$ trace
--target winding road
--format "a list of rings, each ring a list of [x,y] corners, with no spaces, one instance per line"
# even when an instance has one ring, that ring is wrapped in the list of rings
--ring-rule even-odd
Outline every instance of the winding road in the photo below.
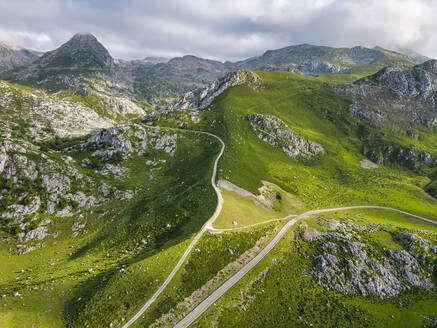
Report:
[[[192,323],[228,290],[240,280],[266,256],[297,221],[315,214],[337,211],[357,209],[381,209],[393,211],[413,217],[431,224],[437,224],[435,221],[393,208],[381,206],[350,206],[337,208],[315,210],[306,212],[297,216],[292,215],[279,219],[271,220],[255,224],[256,225],[276,221],[288,219],[295,216],[295,218],[286,223],[279,232],[261,252],[216,290],[203,301],[185,317],[173,327],[175,328],[183,328],[187,327]],[[143,315],[146,310],[151,306],[169,284],[183,264],[198,241],[207,230],[215,231],[219,232],[246,228],[250,226],[231,229],[217,229],[212,227],[212,224],[220,214],[224,202],[220,190],[216,184],[216,180],[218,163],[224,152],[225,144],[221,138],[211,133],[201,131],[189,130],[184,130],[192,132],[208,135],[217,139],[221,144],[221,149],[214,163],[213,173],[211,179],[211,184],[214,189],[218,199],[217,206],[214,213],[202,227],[190,244],[178,262],[164,282],[146,303],[142,307],[122,328],[128,328]],[[168,129],[177,130],[173,128]]]
[[[398,212],[398,213],[405,214],[423,221],[434,224],[437,224],[436,222],[407,212],[392,208],[380,206],[351,206],[347,207],[324,209],[309,211],[302,214],[287,222],[279,232],[265,248],[254,258],[211,294],[194,309],[189,314],[176,324],[173,328],[186,328],[191,324],[227,291],[240,280],[265,257],[277,244],[280,240],[295,223],[301,219],[317,214],[328,212],[358,209],[380,209]]]
[[[216,179],[218,163],[225,149],[225,145],[221,138],[213,134],[206,132],[190,130],[183,130],[194,132],[211,136],[217,139],[221,144],[221,149],[219,154],[218,154],[214,164],[213,173],[211,179],[211,183],[216,193],[218,201],[217,206],[213,214],[203,226],[200,231],[195,237],[190,244],[178,262],[164,282],[152,296],[143,306],[127,323],[123,325],[123,328],[127,328],[131,326],[134,322],[140,318],[143,314],[159,296],[167,286],[176,274],[183,264],[187,258],[193,248],[198,241],[202,236],[208,229],[212,228],[212,224],[219,215],[221,211],[223,204],[223,199],[220,191],[216,184]]]

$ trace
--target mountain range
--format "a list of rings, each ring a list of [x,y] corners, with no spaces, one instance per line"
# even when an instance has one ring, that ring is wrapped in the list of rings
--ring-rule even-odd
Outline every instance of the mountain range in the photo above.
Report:
[[[437,320],[437,61],[407,50],[401,53],[377,47],[336,48],[304,44],[267,51],[262,55],[235,62],[222,62],[189,55],[170,59],[150,57],[129,61],[114,58],[92,34],[77,34],[52,52],[40,53],[7,44],[0,44],[0,327],[125,327],[435,327]]]
[[[7,57],[5,50],[0,63],[0,69],[3,73],[3,79],[10,81],[39,86],[51,91],[74,88],[79,84],[84,84],[83,78],[92,76],[111,81],[132,92],[136,98],[141,97],[154,104],[160,104],[191,90],[202,86],[224,75],[228,72],[240,69],[263,70],[283,70],[306,75],[313,75],[339,73],[351,73],[374,72],[386,66],[396,66],[407,67],[423,62],[428,58],[421,56],[410,56],[378,47],[371,49],[363,47],[345,48],[335,48],[305,44],[266,51],[263,55],[236,62],[221,62],[188,55],[167,60],[156,58],[146,58],[142,60],[125,61],[113,59],[105,47],[92,34],[77,34],[57,49],[46,53],[39,57],[35,56],[32,52],[24,49],[19,50],[32,55],[22,60],[23,55],[16,55],[15,66],[6,65]],[[56,78],[51,77],[49,72],[56,72]],[[73,75],[75,81],[69,81]]]

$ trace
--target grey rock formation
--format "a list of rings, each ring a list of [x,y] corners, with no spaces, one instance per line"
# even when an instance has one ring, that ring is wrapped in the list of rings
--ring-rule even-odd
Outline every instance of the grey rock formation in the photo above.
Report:
[[[367,78],[357,81],[356,84],[367,84],[381,86],[390,90],[400,97],[411,97],[417,100],[418,102],[430,105],[434,107],[437,105],[437,60],[430,60],[423,63],[407,69],[401,69],[394,67],[388,67]]]
[[[126,63],[128,70],[131,72],[134,83],[134,88],[152,102],[157,103],[163,98],[172,99],[192,90],[202,87],[210,83],[214,80],[222,77],[234,69],[231,65],[227,65],[217,61],[191,56],[178,57],[165,61],[148,60],[134,61]]]
[[[7,115],[9,119],[0,121],[0,133],[4,135],[16,127],[16,122],[24,119],[29,122],[28,126],[24,132],[36,140],[44,139],[48,137],[53,138],[53,133],[62,137],[86,134],[97,128],[105,128],[115,125],[115,119],[121,119],[128,116],[131,117],[135,116],[140,117],[144,115],[144,111],[133,102],[124,96],[116,97],[110,96],[95,90],[89,92],[100,102],[102,110],[100,110],[91,104],[84,102],[76,101],[68,97],[64,98],[57,95],[46,94],[39,91],[28,89],[22,89],[11,84],[0,81],[0,113]]]
[[[4,42],[0,42],[0,73],[18,68],[29,64],[36,60],[38,57],[37,53],[31,50],[26,49],[21,47],[17,45],[11,44]]]
[[[384,225],[372,226],[359,226],[355,224],[346,222],[337,222],[333,231],[312,233],[312,235],[317,235],[317,238],[304,238],[309,232],[303,231],[303,239],[309,242],[318,243],[320,254],[313,256],[314,267],[312,273],[318,283],[329,289],[333,289],[345,294],[375,295],[380,298],[394,297],[403,291],[410,289],[414,286],[430,290],[436,289],[430,277],[437,264],[436,259],[431,255],[430,243],[419,237],[406,233],[396,233],[397,238],[406,245],[406,249],[377,251],[368,241],[374,231],[381,229]]]
[[[87,148],[96,148],[91,156],[99,156],[106,160],[112,158],[118,152],[122,153],[129,158],[132,154],[141,155],[148,151],[151,148],[163,151],[173,157],[177,148],[177,143],[178,137],[177,133],[168,133],[158,128],[148,128],[143,125],[134,123],[123,123],[107,129],[103,129],[99,131],[95,131],[85,142],[65,150],[67,151],[75,151]]]
[[[240,62],[234,63],[235,67],[242,68],[264,70],[283,70],[290,71],[307,75],[315,75],[329,73],[346,73],[353,67],[359,65],[374,65],[375,68],[383,68],[387,63],[391,62],[395,63],[401,60],[406,63],[418,63],[417,59],[396,52],[387,50],[377,47],[371,49],[359,46],[351,48],[337,48],[318,46],[307,44],[302,44],[279,49],[266,51],[262,56],[254,57]]]
[[[416,169],[419,164],[432,165],[437,164],[437,159],[429,153],[422,151],[418,149],[408,148],[403,147],[399,145],[389,144],[384,145],[379,145],[371,146],[371,145],[364,147],[363,154],[367,157],[372,161],[378,164],[396,163],[403,166],[407,167],[411,169]]]
[[[102,70],[107,70],[114,66],[114,61],[113,59],[105,47],[91,34],[76,34],[68,41],[55,50],[47,52],[44,54],[24,70],[20,72],[19,76],[24,76],[29,75],[37,71],[41,71],[53,69],[66,69],[64,70],[73,69]]]
[[[351,115],[368,121],[373,125],[377,127],[391,127],[397,130],[406,130],[413,129],[417,124],[430,128],[437,125],[437,113],[434,107],[429,104],[420,102],[405,95],[397,94],[390,89],[383,86],[375,85],[362,82],[358,84],[346,84],[342,85],[336,84],[329,84],[330,87],[341,96],[351,101],[351,103],[348,109]]]
[[[316,155],[325,153],[324,147],[314,142],[304,139],[291,130],[281,119],[273,115],[252,114],[244,117],[244,119],[248,119],[252,128],[259,138],[275,147],[279,148],[290,157],[294,157],[301,156],[307,158]]]
[[[255,72],[244,70],[239,70],[228,74],[222,78],[215,80],[211,83],[203,87],[187,93],[181,99],[167,107],[164,111],[168,111],[186,109],[200,110],[204,109],[211,104],[214,99],[230,87],[245,84],[255,89],[261,86],[261,79]]]
[[[128,61],[113,59],[105,48],[91,34],[76,34],[73,38],[59,48],[46,53],[34,62],[22,68],[7,72],[2,78],[37,85],[51,91],[55,91],[67,89],[79,90],[85,87],[93,87],[93,83],[84,81],[84,77],[90,77],[102,80],[111,81],[116,86],[106,89],[113,95],[122,89],[132,99],[140,95],[149,101],[150,106],[156,105],[163,107],[170,102],[188,92],[201,87],[223,76],[229,72],[240,69],[285,70],[301,74],[312,75],[327,73],[345,73],[357,65],[369,65],[375,69],[382,68],[388,65],[397,65],[401,62],[408,66],[421,62],[416,55],[412,57],[395,52],[376,47],[372,49],[362,47],[346,48],[335,48],[303,44],[279,49],[266,51],[263,55],[254,57],[238,62],[221,62],[189,55],[172,59],[158,58],[146,58],[139,60]]]

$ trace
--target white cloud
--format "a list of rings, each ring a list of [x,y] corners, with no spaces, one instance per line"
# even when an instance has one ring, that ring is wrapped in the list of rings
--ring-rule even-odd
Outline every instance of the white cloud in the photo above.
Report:
[[[0,38],[32,48],[46,50],[59,46],[75,33],[87,31],[96,35],[108,48],[114,56],[121,58],[139,58],[150,55],[166,55],[193,54],[210,58],[237,59],[260,54],[266,50],[298,43],[310,43],[334,46],[379,45],[388,48],[409,48],[432,57],[437,57],[437,39],[434,32],[437,28],[437,22],[432,15],[437,12],[437,2],[432,0],[298,0],[187,0],[183,1],[169,0],[126,0],[122,1],[110,0],[31,0],[0,1]]]

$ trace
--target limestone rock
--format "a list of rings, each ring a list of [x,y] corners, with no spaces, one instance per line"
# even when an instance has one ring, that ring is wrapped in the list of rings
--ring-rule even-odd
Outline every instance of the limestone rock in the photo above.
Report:
[[[273,115],[251,114],[242,118],[249,120],[250,124],[252,128],[259,138],[275,147],[279,148],[290,157],[294,157],[301,156],[307,158],[316,155],[325,153],[324,147],[314,142],[304,139],[291,130],[281,119]]]

